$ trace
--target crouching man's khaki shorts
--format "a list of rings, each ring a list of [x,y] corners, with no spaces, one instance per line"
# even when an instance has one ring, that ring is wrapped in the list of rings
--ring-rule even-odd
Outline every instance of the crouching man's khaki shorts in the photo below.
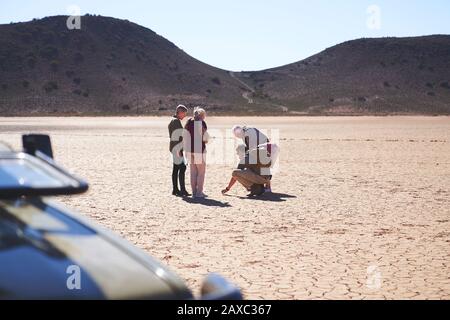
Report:
[[[269,183],[269,179],[265,177],[256,174],[250,170],[234,170],[232,174],[233,177],[239,182],[248,190],[250,189],[253,184],[259,184],[263,185]]]

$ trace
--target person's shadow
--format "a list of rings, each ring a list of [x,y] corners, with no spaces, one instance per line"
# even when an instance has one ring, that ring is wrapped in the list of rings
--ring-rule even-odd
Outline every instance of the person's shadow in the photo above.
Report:
[[[198,198],[186,197],[181,198],[186,202],[192,204],[198,204],[206,206],[215,207],[231,207],[231,205],[227,202],[223,202],[216,200],[208,198]]]
[[[260,196],[249,197],[245,196],[234,196],[240,199],[251,200],[257,201],[278,202],[284,202],[291,198],[297,198],[296,196],[282,193],[271,193],[267,192]],[[233,196],[231,195],[225,195],[228,196]]]

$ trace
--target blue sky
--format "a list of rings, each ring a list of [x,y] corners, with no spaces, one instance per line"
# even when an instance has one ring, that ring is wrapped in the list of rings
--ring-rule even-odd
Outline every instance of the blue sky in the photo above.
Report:
[[[12,1],[0,0],[0,23],[25,21],[46,16],[61,14],[68,14],[68,7],[73,4],[80,8],[81,14],[90,13],[126,19],[149,28],[173,42],[187,53],[206,63],[229,70],[258,70],[282,65],[300,60],[341,42],[362,37],[401,36],[414,36],[434,34],[450,34],[450,1],[446,0],[327,0],[304,1],[300,0],[225,0],[221,1],[207,0],[168,0],[164,1],[140,0],[117,1],[111,0],[40,0],[18,0]],[[378,11],[367,11],[373,4]],[[368,21],[377,22],[368,25]]]

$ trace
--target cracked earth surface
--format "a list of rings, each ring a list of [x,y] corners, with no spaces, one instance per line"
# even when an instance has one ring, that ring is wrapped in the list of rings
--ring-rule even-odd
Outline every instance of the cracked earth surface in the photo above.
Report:
[[[183,278],[197,294],[202,278],[209,272],[221,273],[241,287],[247,299],[450,299],[450,117],[322,118],[207,118],[209,129],[225,130],[236,123],[280,130],[280,169],[273,181],[274,196],[258,200],[245,199],[245,190],[237,187],[226,197],[219,192],[227,183],[233,166],[229,164],[208,164],[205,192],[211,197],[202,204],[170,196],[170,167],[166,118],[0,118],[0,139],[19,148],[21,132],[46,132],[52,135],[57,160],[90,182],[91,188],[88,194],[59,200],[100,224],[111,229],[166,264]]]

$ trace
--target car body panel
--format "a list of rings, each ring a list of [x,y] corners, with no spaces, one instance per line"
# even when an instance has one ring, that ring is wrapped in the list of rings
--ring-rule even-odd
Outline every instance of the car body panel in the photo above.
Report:
[[[33,199],[9,201],[0,201],[0,298],[13,299],[68,299],[72,298],[95,299],[191,299],[192,295],[180,278],[158,262],[129,243],[75,213],[48,199],[34,198]],[[81,288],[70,290],[66,284],[71,275],[68,271],[68,266],[80,266]]]
[[[87,192],[89,185],[85,181],[74,176],[54,161],[50,137],[45,135],[32,134],[23,137],[24,152],[14,152],[11,148],[0,145],[0,299],[194,299],[192,293],[186,286],[183,280],[145,252],[113,233],[46,196],[71,195]],[[243,299],[240,289],[218,274],[211,274],[205,278],[200,290],[202,294],[201,299],[209,300],[234,299],[239,300]]]

